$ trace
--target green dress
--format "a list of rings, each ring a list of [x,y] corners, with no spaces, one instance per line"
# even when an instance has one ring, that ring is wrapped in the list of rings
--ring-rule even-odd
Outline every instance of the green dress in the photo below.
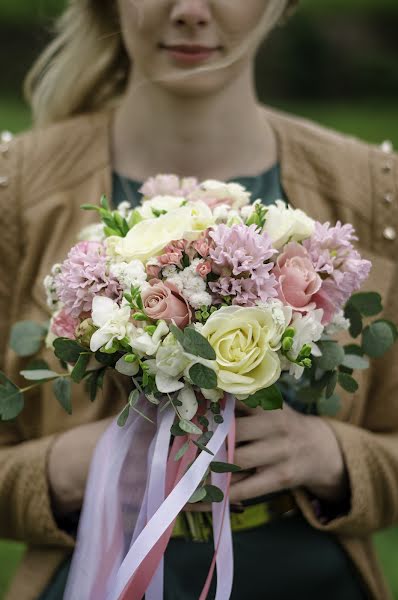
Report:
[[[300,514],[274,521],[253,529],[233,533],[234,557],[234,583],[231,600],[302,600],[365,600],[367,595],[356,571],[345,551],[333,535],[313,529]],[[212,559],[214,550],[212,542],[196,542],[178,538],[171,538],[165,554],[165,581],[164,600],[198,600]],[[280,181],[280,167],[276,165],[257,177],[242,177],[234,180],[251,191],[253,199],[261,198],[266,205],[278,199],[287,199]],[[141,184],[113,174],[113,202],[115,206],[126,200],[135,206],[140,200],[139,188]],[[70,562],[69,558],[61,567],[39,600],[62,600]],[[305,410],[292,395],[283,389],[286,401],[298,410]],[[209,600],[214,600],[215,579],[209,594]]]

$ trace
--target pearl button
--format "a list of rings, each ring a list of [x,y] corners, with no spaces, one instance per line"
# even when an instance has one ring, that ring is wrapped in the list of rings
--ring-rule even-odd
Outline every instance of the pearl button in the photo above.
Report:
[[[2,131],[0,134],[0,142],[3,144],[7,144],[11,142],[13,138],[13,136],[11,132],[9,131]]]
[[[389,241],[393,241],[396,239],[397,235],[396,229],[390,226],[388,226],[384,229],[383,233],[383,237],[387,240]]]
[[[384,201],[389,204],[391,204],[393,202],[394,198],[393,194],[389,192],[383,196]]]
[[[391,154],[393,151],[393,145],[391,141],[389,140],[385,140],[381,145],[381,149],[384,153]]]

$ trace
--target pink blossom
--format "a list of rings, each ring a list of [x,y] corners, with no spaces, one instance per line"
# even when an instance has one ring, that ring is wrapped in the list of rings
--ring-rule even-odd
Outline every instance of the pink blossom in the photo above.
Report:
[[[312,298],[320,289],[322,282],[321,278],[316,272],[307,252],[302,246],[295,242],[286,245],[278,258],[273,272],[278,281],[278,295],[280,300],[285,304],[289,305],[294,309],[301,312],[305,312],[316,308]]]
[[[71,249],[66,260],[62,264],[60,273],[56,278],[55,284],[58,296],[64,307],[65,312],[76,319],[82,313],[90,313],[94,296],[99,295],[106,296],[117,301],[122,297],[122,290],[118,281],[108,273],[107,260],[104,244],[97,242],[81,241]]]
[[[208,260],[206,261],[202,261],[198,264],[196,268],[196,272],[203,278],[206,278],[209,273],[211,272],[212,268],[211,262]]]
[[[211,245],[211,240],[209,237],[209,232],[207,231],[202,237],[195,241],[192,245],[193,247],[199,255],[203,258],[207,258],[209,254]]]
[[[145,181],[139,191],[147,198],[150,199],[155,197],[164,195],[168,196],[185,197],[194,191],[199,185],[196,178],[184,178],[180,179],[177,175],[169,175],[157,175],[156,177],[152,177]]]
[[[156,320],[162,319],[168,323],[174,322],[178,327],[183,328],[187,326],[191,321],[192,317],[192,312],[188,303],[174,284],[170,282],[163,282],[155,279],[150,281],[150,287],[146,288],[142,293],[142,298],[145,312],[151,319]]]
[[[276,285],[276,279],[274,275],[270,275],[268,271],[272,268],[272,264],[268,265],[264,265],[264,272],[257,273],[256,279],[252,278],[236,278],[228,276],[224,277],[220,277],[217,281],[208,283],[211,290],[216,296],[215,303],[219,303],[222,297],[232,297],[232,304],[236,305],[249,306],[256,305],[259,301],[265,303],[269,299],[277,296]]]
[[[62,337],[71,339],[75,339],[75,331],[79,323],[78,319],[74,318],[63,309],[53,316],[51,323],[51,331],[54,335],[58,337]]]
[[[161,270],[161,266],[157,264],[151,264],[147,263],[145,269],[146,267],[146,271],[148,279],[151,279],[158,278]]]

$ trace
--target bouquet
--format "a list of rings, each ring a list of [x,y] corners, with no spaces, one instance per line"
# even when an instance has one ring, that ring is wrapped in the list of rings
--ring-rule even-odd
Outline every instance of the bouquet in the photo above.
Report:
[[[142,202],[136,209],[124,202],[114,211],[103,196],[99,206],[83,205],[84,210],[97,210],[101,222],[84,229],[63,263],[54,265],[44,282],[52,317],[47,326],[26,321],[13,326],[10,346],[21,356],[36,354],[44,340],[61,363],[61,372],[52,370],[42,361],[35,361],[21,373],[34,386],[51,381],[56,399],[71,413],[71,384],[84,382],[93,400],[109,368],[131,381],[130,394],[116,423],[133,429],[124,456],[131,450],[133,437],[146,421],[158,421],[148,445],[148,468],[137,517],[116,531],[117,503],[113,506],[103,550],[119,549],[107,566],[99,558],[87,585],[77,575],[66,596],[73,598],[73,589],[85,589],[84,598],[123,598],[129,589],[129,598],[162,598],[162,558],[175,518],[186,502],[209,501],[220,505],[212,510],[216,554],[202,597],[206,594],[214,565],[222,555],[224,566],[217,564],[227,590],[232,586],[232,569],[224,565],[232,555],[227,500],[230,474],[240,468],[233,464],[235,399],[253,408],[271,410],[283,408],[283,390],[290,386],[308,410],[321,414],[335,414],[341,406],[337,386],[353,394],[358,387],[354,371],[369,367],[369,357],[381,357],[394,343],[398,333],[395,324],[384,319],[368,320],[382,311],[380,294],[359,291],[371,268],[371,262],[363,259],[353,245],[357,239],[352,224],[320,223],[280,201],[266,207],[259,199],[252,202],[248,191],[238,184],[160,176],[149,179],[141,188]],[[23,391],[1,373],[0,416],[6,420],[16,417],[24,406]],[[91,508],[85,508],[80,536],[83,555],[73,561],[77,563],[95,542],[85,521],[93,517]],[[92,468],[89,484],[98,493],[104,460],[104,449]],[[342,331],[360,341],[342,345],[335,336]],[[112,441],[106,451],[121,452],[116,430]],[[99,567],[103,585],[98,592]],[[120,478],[127,465],[120,463]]]

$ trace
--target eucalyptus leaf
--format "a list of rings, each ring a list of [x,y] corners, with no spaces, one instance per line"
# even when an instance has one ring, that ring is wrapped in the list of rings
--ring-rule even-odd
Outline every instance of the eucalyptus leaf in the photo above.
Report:
[[[87,352],[80,354],[79,358],[74,367],[71,373],[72,380],[76,383],[80,383],[86,374],[86,369],[90,360],[91,354]]]
[[[0,419],[6,421],[16,418],[22,411],[24,407],[24,401],[23,394],[19,387],[9,380],[4,373],[0,371]]]
[[[68,414],[72,414],[71,391],[72,383],[70,379],[63,378],[59,378],[54,381],[52,385],[54,394],[61,405]]]
[[[346,355],[350,355],[353,354],[362,357],[364,353],[362,347],[356,344],[349,344],[344,346],[344,350]]]
[[[200,450],[205,452],[213,456],[214,456],[214,453],[207,448],[204,444],[198,441],[194,440],[193,441],[194,445],[196,445]]]
[[[130,409],[130,405],[128,403],[124,408],[119,415],[117,420],[117,424],[119,427],[123,427],[126,423],[129,416]]]
[[[11,329],[10,342],[10,346],[17,355],[21,357],[26,357],[34,355],[40,350],[47,332],[47,328],[33,321],[22,321],[15,324]]]
[[[68,338],[57,338],[53,344],[55,355],[62,361],[66,363],[76,363],[79,359],[80,354],[88,350],[77,342]]]
[[[29,361],[26,367],[26,370],[39,370],[37,369],[44,370],[51,370],[48,363],[45,360],[41,359],[34,359],[30,361]]]
[[[383,308],[382,303],[382,299],[380,294],[375,292],[360,292],[352,295],[348,302],[348,306],[353,306],[362,316],[367,317],[374,316],[382,312]]]
[[[374,324],[379,323],[384,323],[391,329],[395,342],[398,338],[398,328],[396,324],[389,320],[385,319],[379,319],[375,321],[374,320]]]
[[[330,376],[327,383],[325,393],[326,398],[329,399],[333,394],[337,384],[338,378],[338,371],[334,371],[330,373]]]
[[[36,369],[32,370],[24,370],[19,373],[26,379],[32,381],[42,381],[54,379],[60,377],[60,374],[55,372],[51,370],[43,369]]]
[[[270,386],[270,387],[262,389],[258,391],[254,394],[243,400],[243,403],[252,408],[255,408],[259,406],[265,410],[274,410],[279,409],[283,407],[283,397],[280,389],[275,385]]]
[[[350,322],[349,332],[352,337],[355,338],[362,332],[363,327],[363,323],[361,313],[353,305],[349,304],[345,307],[344,314],[345,318],[347,318]]]
[[[217,387],[217,376],[214,370],[206,366],[199,363],[196,363],[190,368],[189,372],[189,376],[194,384],[201,388],[206,389],[213,389]]]
[[[328,416],[335,416],[339,411],[341,407],[341,398],[336,394],[334,394],[329,398],[322,397],[318,402],[317,405],[319,415]]]
[[[205,488],[201,487],[196,490],[193,494],[188,501],[190,503],[196,503],[202,501],[207,496],[207,492]]]
[[[176,462],[180,460],[185,454],[187,451],[189,447],[189,441],[186,441],[176,454],[174,458],[175,463]]]
[[[175,437],[185,436],[186,434],[186,432],[182,429],[181,428],[178,422],[176,422],[178,421],[174,422],[170,430],[171,434]]]
[[[378,321],[366,327],[363,332],[362,341],[362,347],[365,353],[372,358],[378,358],[384,355],[393,345],[395,340],[391,327],[383,321]]]
[[[344,359],[342,366],[354,370],[364,370],[369,368],[369,360],[365,357],[363,357],[356,355],[347,354]]]
[[[206,492],[206,501],[218,503],[223,501],[224,497],[222,490],[215,486],[210,484],[205,486],[204,487],[204,488]]]
[[[212,461],[214,462],[210,463],[210,470],[216,473],[233,473],[238,472],[242,470],[239,466],[229,463],[220,462],[216,461]]]
[[[306,386],[299,389],[297,393],[297,398],[300,402],[308,404],[313,404],[318,402],[322,395],[322,389]]]
[[[189,421],[185,419],[181,419],[179,422],[179,427],[185,432],[189,434],[193,434],[200,435],[202,434],[202,430],[196,425],[190,421]]]
[[[183,331],[173,324],[172,323],[169,327],[171,332],[177,341],[183,346],[184,339],[184,335]]]
[[[350,393],[353,393],[357,391],[359,386],[356,380],[350,375],[346,373],[342,372],[340,372],[338,376],[338,381],[341,387],[345,390]]]
[[[216,354],[214,350],[210,344],[204,336],[203,336],[192,327],[186,327],[184,330],[183,348],[189,353],[202,358],[209,360],[216,360]]]
[[[331,341],[323,341],[318,343],[322,356],[316,358],[315,360],[317,367],[326,371],[331,371],[337,368],[339,365],[343,363],[345,354],[343,349],[338,343]]]

